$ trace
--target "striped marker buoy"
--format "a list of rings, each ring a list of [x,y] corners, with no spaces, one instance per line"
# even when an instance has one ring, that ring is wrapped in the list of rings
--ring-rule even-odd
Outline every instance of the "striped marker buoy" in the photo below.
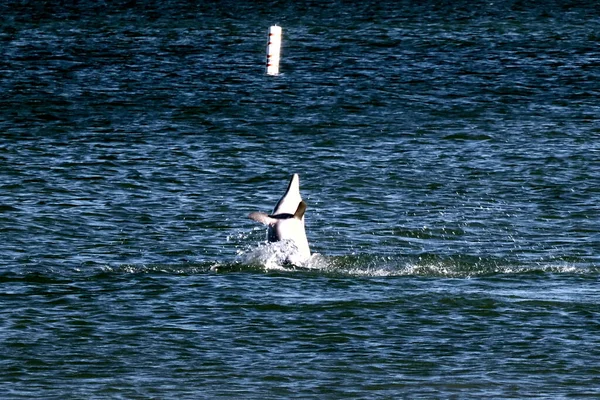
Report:
[[[270,27],[269,31],[267,49],[267,58],[266,73],[269,75],[276,75],[279,73],[280,51],[281,46],[282,28],[276,25]]]

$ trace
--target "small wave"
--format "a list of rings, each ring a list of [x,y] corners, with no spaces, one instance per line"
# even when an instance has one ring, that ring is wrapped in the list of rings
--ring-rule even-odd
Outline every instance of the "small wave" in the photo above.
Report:
[[[494,139],[491,136],[483,134],[472,134],[458,133],[456,134],[452,134],[444,136],[443,139],[447,140],[478,141],[485,141]]]

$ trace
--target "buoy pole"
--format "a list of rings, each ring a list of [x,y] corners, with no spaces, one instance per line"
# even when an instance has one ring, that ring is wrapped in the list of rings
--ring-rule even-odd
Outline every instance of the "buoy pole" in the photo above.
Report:
[[[280,54],[282,31],[282,27],[275,25],[269,28],[268,40],[267,49],[267,56],[266,73],[269,75],[278,75],[279,71]]]

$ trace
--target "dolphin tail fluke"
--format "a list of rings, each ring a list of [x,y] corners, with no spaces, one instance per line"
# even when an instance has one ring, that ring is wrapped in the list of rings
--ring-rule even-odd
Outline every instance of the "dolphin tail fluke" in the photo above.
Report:
[[[298,205],[298,206],[294,214],[294,218],[298,219],[302,219],[305,213],[307,206],[305,202],[303,201],[301,201]]]

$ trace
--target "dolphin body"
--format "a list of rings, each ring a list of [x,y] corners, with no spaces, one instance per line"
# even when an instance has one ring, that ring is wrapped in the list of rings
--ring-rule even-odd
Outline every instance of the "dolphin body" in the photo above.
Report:
[[[293,174],[288,185],[288,188],[275,207],[272,214],[268,215],[261,212],[252,212],[248,217],[253,220],[268,226],[268,231],[267,238],[269,242],[285,241],[291,243],[294,248],[293,253],[287,256],[286,261],[295,264],[301,263],[307,261],[311,256],[310,250],[305,231],[304,216],[306,209],[306,204],[301,197],[299,187],[299,174]]]

